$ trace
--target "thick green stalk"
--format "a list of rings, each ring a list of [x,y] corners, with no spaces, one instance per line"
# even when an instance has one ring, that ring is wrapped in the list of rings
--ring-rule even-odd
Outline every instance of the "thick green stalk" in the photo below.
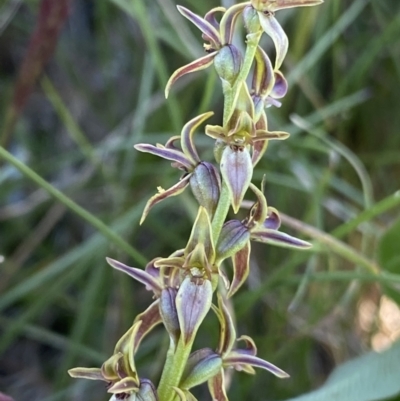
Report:
[[[234,104],[236,96],[235,96],[240,88],[240,87],[246,80],[249,73],[255,57],[257,49],[257,47],[263,32],[261,29],[258,33],[252,34],[247,34],[246,50],[244,58],[242,67],[237,78],[231,90],[229,91],[224,91],[225,103],[224,102],[223,124],[225,127],[231,116],[234,110]]]
[[[173,352],[173,345],[170,346],[158,388],[159,401],[173,401],[176,396],[176,394],[173,387],[179,387],[183,372],[190,354],[195,336],[193,334],[192,339],[188,344],[184,344],[181,337],[178,343],[175,352]]]

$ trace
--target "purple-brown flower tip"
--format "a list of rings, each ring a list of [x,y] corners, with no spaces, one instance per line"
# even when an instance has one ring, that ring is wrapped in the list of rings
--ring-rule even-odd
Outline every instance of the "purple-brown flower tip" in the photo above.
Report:
[[[178,315],[182,341],[186,344],[192,343],[195,335],[200,325],[211,307],[212,295],[212,287],[211,282],[207,279],[191,277],[188,275],[183,281],[178,291],[176,299],[176,307]]]
[[[279,246],[287,248],[304,249],[308,249],[312,247],[312,244],[306,241],[297,238],[285,233],[275,230],[260,228],[252,230],[251,235],[252,240],[263,243],[268,244]]]
[[[119,270],[127,274],[135,279],[145,285],[147,290],[153,291],[156,295],[160,295],[162,288],[159,282],[151,275],[144,270],[128,266],[120,262],[113,259],[107,257],[106,259],[108,264],[117,270]]]
[[[228,187],[231,197],[232,206],[235,213],[239,211],[242,201],[250,183],[253,171],[253,168],[250,154],[247,147],[233,146],[227,146],[223,152],[220,166],[222,175]]]
[[[249,240],[242,249],[233,255],[232,259],[233,265],[233,278],[227,294],[227,298],[232,297],[239,289],[243,284],[247,278],[249,274],[250,270],[250,257],[251,245]]]

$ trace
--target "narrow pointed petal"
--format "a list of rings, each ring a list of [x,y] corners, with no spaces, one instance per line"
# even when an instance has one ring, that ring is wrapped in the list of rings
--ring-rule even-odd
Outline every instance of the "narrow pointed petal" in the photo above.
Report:
[[[117,371],[118,371],[118,366],[120,366],[121,362],[123,359],[123,355],[121,352],[117,352],[105,361],[101,367],[101,373],[105,380],[109,382],[112,382],[120,379],[120,378]]]
[[[106,258],[108,264],[117,270],[119,270],[127,274],[135,279],[145,285],[147,290],[151,290],[158,295],[161,293],[161,288],[160,284],[157,279],[156,279],[144,270],[128,266],[120,262],[110,258]]]
[[[203,70],[209,67],[213,62],[214,58],[217,54],[217,52],[213,52],[206,55],[186,65],[181,67],[174,72],[169,79],[166,85],[165,92],[165,97],[168,98],[169,92],[172,85],[181,77],[189,73]]]
[[[217,294],[218,298],[218,310],[214,306],[213,309],[216,313],[220,323],[220,336],[219,343],[217,351],[222,357],[224,359],[226,355],[230,353],[236,340],[236,332],[234,324],[231,316],[220,294]]]
[[[256,166],[266,152],[268,145],[268,140],[262,140],[258,141],[255,141],[253,145],[252,160],[253,169]]]
[[[79,368],[75,368],[68,370],[68,374],[73,378],[80,378],[92,380],[99,380],[106,381],[102,374],[101,369],[97,368],[89,368],[77,367]]]
[[[215,14],[220,13],[225,13],[226,9],[225,7],[220,6],[212,9],[205,14],[204,19],[214,26],[214,27],[218,32],[219,28],[219,23],[216,18],[215,15]]]
[[[149,144],[136,144],[134,146],[136,150],[146,153],[149,153],[160,157],[169,160],[176,162],[183,166],[189,171],[191,171],[193,167],[193,164],[190,159],[188,159],[182,151],[169,148],[165,148],[164,146],[160,145],[156,146]]]
[[[285,233],[276,230],[266,229],[257,229],[251,232],[251,239],[255,241],[287,248],[308,249],[312,247],[310,243],[297,238]]]
[[[270,36],[274,43],[276,51],[276,56],[274,69],[279,70],[287,53],[289,42],[286,34],[277,20],[273,14],[268,12],[267,13],[259,12],[259,16],[261,25],[265,33]]]
[[[250,233],[248,229],[241,221],[237,220],[230,220],[223,225],[218,241],[216,249],[217,256],[216,256],[218,264],[225,259],[233,255],[245,246],[248,242],[250,238]]]
[[[130,377],[125,377],[117,382],[107,389],[107,392],[115,394],[126,393],[132,392],[134,391],[138,391],[139,387],[137,381]]]
[[[250,252],[251,248],[250,241],[248,241],[245,246],[232,257],[233,267],[233,271],[234,273],[231,285],[227,294],[228,298],[232,297],[242,285],[248,277],[250,270]]]
[[[258,130],[257,129],[255,138],[253,138],[253,142],[259,141],[272,140],[283,140],[287,139],[290,135],[289,133],[282,131],[272,131]]]
[[[264,221],[263,226],[265,229],[278,230],[281,224],[281,221],[278,210],[272,207],[268,207],[268,211],[266,220]]]
[[[166,288],[161,292],[160,303],[160,313],[162,317],[162,320],[172,342],[176,346],[178,340],[180,335],[180,330],[179,323],[176,306],[176,300],[177,290],[174,288]]]
[[[191,120],[185,124],[182,130],[181,137],[181,144],[182,150],[185,155],[188,159],[192,161],[192,165],[196,165],[200,163],[200,159],[196,150],[193,139],[194,133],[198,126],[213,115],[213,112],[207,112],[196,117]]]
[[[273,1],[270,1],[268,7],[268,11],[272,11],[272,12],[284,9],[306,6],[312,6],[319,5],[323,3],[323,0],[277,0]]]
[[[160,258],[155,258],[148,263],[147,264],[144,271],[153,277],[159,282],[161,282],[160,273],[160,269],[155,266],[156,261]]]
[[[200,206],[198,212],[196,219],[193,225],[192,231],[185,250],[185,256],[192,252],[198,244],[203,244],[205,252],[209,261],[213,264],[215,257],[215,249],[213,241],[212,231],[210,219],[208,213],[204,207]]]
[[[217,140],[222,139],[220,140],[225,140],[226,136],[226,130],[222,127],[218,125],[207,125],[205,129],[205,133],[212,138]]]
[[[253,339],[251,337],[244,335],[237,339],[238,343],[240,341],[244,341],[246,345],[246,348],[244,349],[236,350],[234,351],[239,352],[240,350],[240,353],[247,354],[255,356],[257,353],[257,348],[255,344]]]
[[[249,221],[249,224],[253,225],[253,222],[257,224],[263,224],[267,216],[268,208],[266,199],[262,191],[263,190],[258,189],[255,185],[251,183],[249,188],[253,191],[257,198],[257,202],[255,204],[252,208],[250,212],[251,217]]]
[[[181,333],[181,338],[185,344],[191,344],[200,325],[211,307],[212,295],[212,286],[210,281],[208,280],[192,278],[187,276],[182,283],[177,293],[176,303]]]
[[[191,22],[198,28],[199,28],[204,35],[211,41],[214,49],[218,49],[220,47],[221,43],[220,35],[217,29],[211,24],[208,21],[182,6],[177,6],[179,12],[186,18]]]
[[[177,256],[176,257],[160,258],[155,262],[155,266],[159,268],[167,267],[171,267],[178,268],[178,269],[182,268],[185,259],[183,257]]]
[[[192,174],[188,174],[183,178],[176,184],[170,188],[166,190],[159,190],[160,192],[156,194],[148,200],[145,207],[139,224],[142,224],[149,212],[151,208],[163,200],[167,198],[172,196],[176,196],[182,193],[189,184],[189,181]]]
[[[246,83],[244,81],[243,83],[240,87],[239,93],[236,99],[235,104],[235,110],[237,110],[240,112],[245,112],[249,115],[252,121],[254,117],[254,104],[249,92],[249,90]]]
[[[240,365],[249,365],[267,370],[271,373],[280,378],[288,378],[289,376],[288,374],[273,364],[255,356],[246,354],[242,354],[235,351],[232,351],[224,360],[224,366],[238,366],[240,369]]]
[[[162,319],[160,313],[160,309],[159,305],[161,300],[156,300],[143,312],[135,317],[134,323],[141,321],[141,323],[135,336],[134,341],[134,349],[133,351],[135,354],[142,340],[154,327],[162,322]]]
[[[270,93],[274,86],[275,81],[275,77],[272,64],[268,56],[262,48],[258,45],[255,60],[255,66],[253,75],[252,86],[254,93],[262,95],[266,95]]]
[[[197,351],[191,355],[185,368],[185,371],[179,386],[182,389],[188,390],[194,387],[206,382],[218,373],[222,367],[222,357],[208,348],[204,348]]]
[[[140,387],[139,391],[136,395],[136,400],[139,401],[158,401],[158,396],[157,391],[153,383],[148,379],[141,379],[140,382]]]
[[[190,180],[190,185],[193,193],[200,206],[203,206],[206,210],[210,218],[212,218],[217,207],[219,200],[221,188],[221,180],[220,175],[215,166],[207,162],[201,162],[194,170]]]
[[[229,401],[229,400],[226,393],[225,385],[224,372],[222,368],[219,373],[209,380],[208,385],[209,390],[212,397],[213,401]]]
[[[242,201],[252,178],[253,168],[250,154],[247,148],[230,147],[226,147],[223,153],[220,166],[222,175],[228,187],[231,197],[231,201],[234,212],[238,212]]]
[[[166,143],[165,146],[165,148],[169,149],[178,150],[180,149],[174,144],[182,139],[180,135],[175,135],[177,136],[170,137]]]
[[[220,31],[221,41],[223,45],[232,43],[232,39],[236,21],[238,16],[243,10],[248,3],[240,3],[235,5],[234,5],[227,10],[224,14],[221,20],[220,25]]]

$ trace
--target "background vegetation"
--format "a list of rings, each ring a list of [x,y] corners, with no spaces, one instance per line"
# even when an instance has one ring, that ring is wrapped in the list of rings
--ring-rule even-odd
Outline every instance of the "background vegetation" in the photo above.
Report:
[[[106,255],[140,268],[154,256],[165,256],[186,243],[195,212],[195,204],[188,192],[155,208],[140,229],[138,223],[144,204],[158,186],[167,187],[176,182],[177,172],[165,161],[133,151],[135,142],[160,143],[179,131],[185,122],[199,113],[215,109],[222,112],[221,86],[212,69],[181,79],[166,102],[162,90],[172,71],[202,53],[202,42],[199,33],[177,13],[174,0],[76,0],[44,1],[0,0],[0,142],[0,390],[19,400],[107,400],[102,384],[69,379],[65,371],[74,366],[99,366],[111,353],[116,340],[150,301],[150,294],[127,277],[112,270],[104,261]],[[230,400],[286,400],[321,386],[335,366],[372,350],[394,345],[388,353],[368,355],[337,371],[312,399],[362,401],[387,398],[399,400],[399,344],[394,342],[400,333],[400,267],[399,246],[400,122],[399,103],[400,69],[400,3],[395,1],[327,0],[322,6],[278,13],[291,41],[290,53],[283,68],[291,87],[282,107],[271,112],[271,127],[290,131],[291,139],[271,145],[254,176],[259,181],[265,173],[267,201],[284,214],[284,230],[312,240],[315,246],[309,253],[257,246],[249,281],[234,299],[239,334],[251,334],[259,348],[259,354],[292,374],[290,380],[279,380],[261,371],[254,376],[234,373],[230,393]],[[136,361],[142,376],[158,377],[168,342],[158,330],[144,344]],[[202,14],[220,3],[215,0],[180,0],[180,4]],[[216,322],[210,317],[198,344],[217,344]],[[71,8],[68,15],[60,10],[54,26],[46,26],[52,3]],[[211,141],[200,133],[196,137],[205,158],[212,160]],[[202,387],[197,394],[200,400],[209,399]],[[273,46],[266,39],[264,46],[271,53]],[[213,124],[221,120],[217,112]]]

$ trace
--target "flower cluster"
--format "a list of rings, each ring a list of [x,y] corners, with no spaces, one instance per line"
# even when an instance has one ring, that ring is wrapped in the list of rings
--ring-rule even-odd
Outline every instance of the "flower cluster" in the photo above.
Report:
[[[254,367],[262,368],[281,378],[289,377],[284,371],[257,356],[257,349],[253,339],[244,335],[238,337],[227,302],[242,286],[250,271],[251,241],[299,249],[309,248],[310,244],[280,231],[280,219],[278,211],[268,205],[263,192],[264,182],[260,189],[252,183],[253,170],[265,152],[270,140],[284,140],[290,135],[286,132],[269,130],[266,109],[272,106],[278,107],[288,88],[281,67],[288,49],[287,36],[275,17],[275,11],[292,7],[318,5],[322,0],[251,0],[228,8],[216,7],[202,17],[179,5],[178,11],[201,31],[206,55],[175,71],[166,85],[166,97],[177,79],[188,73],[201,70],[213,65],[221,80],[224,97],[224,115],[221,125],[206,125],[204,133],[215,140],[214,153],[217,165],[201,159],[195,145],[195,131],[214,114],[210,112],[195,117],[184,126],[180,135],[171,137],[165,145],[137,144],[136,149],[171,161],[173,166],[183,172],[178,182],[169,189],[160,189],[147,203],[142,216],[142,224],[152,207],[168,197],[179,195],[189,186],[199,205],[198,213],[186,246],[167,257],[151,260],[144,270],[131,267],[112,259],[106,259],[112,267],[125,273],[143,284],[154,296],[154,302],[135,319],[132,326],[117,343],[113,355],[99,368],[73,368],[68,373],[73,377],[104,381],[113,400],[172,401],[178,398],[182,401],[196,400],[190,389],[206,382],[213,400],[227,401],[224,375],[225,369],[230,368],[254,374]],[[157,387],[147,378],[140,377],[135,366],[135,354],[143,338],[158,324],[162,324],[169,336],[170,344],[161,378]],[[220,324],[220,339],[217,349],[204,348],[193,351],[192,346],[200,325],[211,309],[216,315]],[[230,207],[236,215],[249,188],[257,199],[244,219],[227,219]],[[245,55],[233,42],[233,32],[240,16],[247,32]],[[258,44],[263,32],[272,39],[275,49],[274,63]],[[222,264],[231,257],[233,269],[230,281]],[[253,74],[249,88],[246,81],[249,74]],[[236,342],[244,342],[244,348],[238,348]]]

